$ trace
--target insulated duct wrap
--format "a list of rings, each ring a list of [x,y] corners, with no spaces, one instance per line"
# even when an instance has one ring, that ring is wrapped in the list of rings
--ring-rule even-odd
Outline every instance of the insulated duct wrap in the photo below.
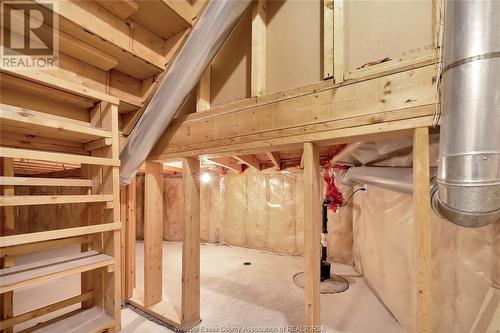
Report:
[[[500,78],[500,0],[471,1],[451,0],[445,2],[445,28],[443,52],[442,88],[441,103],[442,113],[440,135],[440,148],[438,180],[438,190],[433,195],[433,208],[435,212],[456,224],[469,227],[477,227],[496,222],[500,216]]]
[[[215,0],[209,2],[204,12],[161,82],[156,92],[129,137],[120,155],[121,164],[120,171],[120,182],[122,186],[127,185],[134,176],[168,126],[175,114],[182,105],[188,95],[199,81],[202,75],[217,53],[243,13],[250,4],[252,0]]]

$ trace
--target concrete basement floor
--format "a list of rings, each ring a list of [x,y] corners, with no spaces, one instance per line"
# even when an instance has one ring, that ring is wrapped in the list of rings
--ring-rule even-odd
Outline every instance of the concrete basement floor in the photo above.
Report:
[[[238,247],[212,244],[201,244],[201,327],[192,331],[223,332],[226,327],[282,327],[290,325],[300,325],[304,317],[304,291],[293,283],[292,278],[294,274],[303,270],[303,258]],[[350,283],[349,289],[343,293],[328,295],[321,295],[321,315],[324,332],[381,333],[405,332],[352,267],[345,265],[333,264],[333,272],[344,276]],[[181,242],[163,242],[163,274],[164,278],[163,294],[164,300],[168,299],[178,313],[180,312]],[[122,314],[122,332],[128,333],[171,332],[171,330],[147,320],[130,309],[123,309]],[[137,259],[137,287],[142,290],[143,282],[143,242],[138,242],[136,247]],[[251,265],[242,265],[246,261],[250,261]]]

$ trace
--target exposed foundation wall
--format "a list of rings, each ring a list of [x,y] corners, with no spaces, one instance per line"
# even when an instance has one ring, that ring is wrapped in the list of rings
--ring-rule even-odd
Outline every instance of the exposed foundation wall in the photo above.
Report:
[[[411,332],[415,332],[415,313],[416,301],[414,220],[412,209],[412,196],[368,186],[368,191],[355,196],[353,211],[354,241],[355,246],[354,255],[355,266],[403,326]],[[434,332],[470,332],[475,319],[480,313],[480,308],[491,285],[499,287],[500,229],[498,224],[480,228],[461,228],[432,214],[432,269],[433,281],[432,290],[433,300],[432,307]]]
[[[302,170],[290,169],[283,172],[267,171],[259,173],[248,170],[243,174],[229,174],[222,176],[214,174],[210,183],[201,185],[201,240],[296,255],[303,255],[303,193]],[[184,220],[182,178],[168,176],[164,182],[164,219],[163,236],[164,240],[177,241],[182,239]],[[352,207],[341,208],[339,215],[329,211],[329,257],[337,262],[352,263]],[[143,240],[143,202],[144,184],[143,177],[139,176],[137,183],[137,238]],[[342,188],[347,192],[350,188]]]

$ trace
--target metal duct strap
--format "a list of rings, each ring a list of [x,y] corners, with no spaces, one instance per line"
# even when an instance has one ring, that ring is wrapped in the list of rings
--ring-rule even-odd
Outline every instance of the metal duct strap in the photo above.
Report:
[[[251,0],[218,0],[209,2],[204,12],[166,74],[139,121],[130,135],[125,146],[120,155],[121,164],[120,171],[120,182],[122,186],[129,183],[149,154],[190,92],[198,82],[202,74],[210,63],[236,24],[239,18],[250,4]]]
[[[500,218],[500,44],[500,0],[472,1],[454,0],[446,1],[445,14],[445,28],[443,56],[442,90],[441,101],[442,113],[440,135],[440,156],[437,191],[433,195],[433,209],[439,214],[454,223],[468,227],[478,227],[493,223]]]

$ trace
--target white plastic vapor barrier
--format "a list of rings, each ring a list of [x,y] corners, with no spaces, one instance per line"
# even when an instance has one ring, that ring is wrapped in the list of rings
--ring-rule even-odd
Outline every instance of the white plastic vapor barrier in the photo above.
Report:
[[[121,164],[120,171],[120,182],[122,186],[127,185],[135,175],[140,166],[145,160],[160,137],[163,133],[191,90],[195,87],[200,78],[236,24],[239,18],[250,4],[252,0],[212,0],[208,4],[204,12],[169,69],[137,124],[130,135],[125,146],[120,155]]]

